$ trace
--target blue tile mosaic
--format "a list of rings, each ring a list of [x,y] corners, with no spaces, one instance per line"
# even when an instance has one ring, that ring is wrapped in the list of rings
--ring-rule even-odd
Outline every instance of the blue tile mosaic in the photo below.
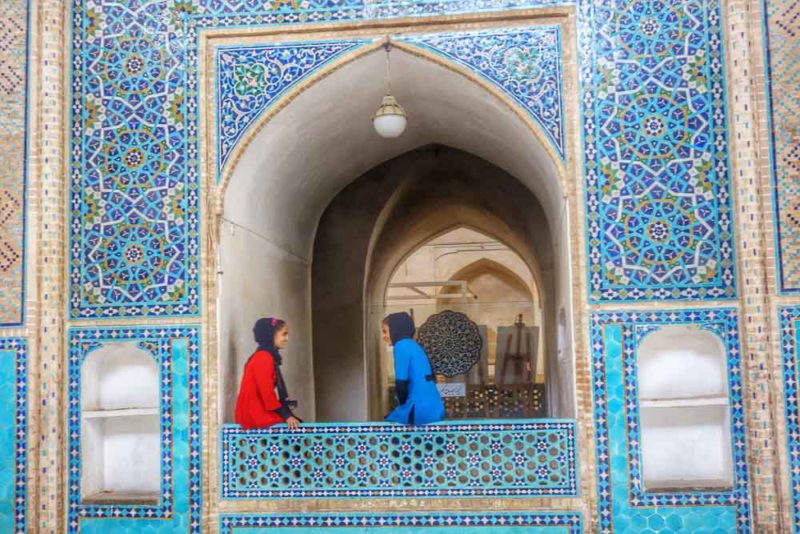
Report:
[[[177,532],[201,533],[201,505],[202,507],[200,372],[199,333],[196,327],[133,327],[77,328],[70,330],[69,345],[69,386],[67,426],[69,438],[68,455],[68,533],[142,532],[146,528],[153,532]],[[160,419],[161,431],[161,495],[158,503],[153,505],[135,504],[83,504],[81,500],[81,367],[87,355],[108,342],[136,341],[139,347],[152,355],[159,367],[161,383]]]
[[[646,312],[608,312],[592,314],[591,337],[595,439],[597,454],[598,502],[599,533],[640,532],[648,527],[656,532],[709,533],[728,532],[751,533],[750,496],[748,486],[748,468],[742,394],[742,380],[737,315],[734,309]],[[726,491],[645,492],[640,467],[641,463],[636,352],[642,334],[660,325],[692,324],[716,334],[725,346],[727,354],[734,480],[733,489]]]
[[[580,4],[580,69],[583,118],[590,298],[594,302],[617,301],[730,298],[735,296],[735,270],[728,156],[725,73],[719,0],[649,0],[594,2],[585,1]]]
[[[341,56],[362,46],[371,41],[362,39],[356,40],[294,43],[283,43],[243,47],[239,46],[221,47],[216,52],[217,88],[217,106],[218,172],[222,169],[236,144],[251,124],[278,99],[305,78]]]
[[[70,290],[70,313],[73,318],[131,316],[198,315],[198,279],[198,185],[195,176],[186,171],[198,165],[186,124],[195,122],[193,106],[186,103],[186,78],[192,70],[186,62],[186,47],[181,4],[156,0],[110,3],[97,0],[80,0],[73,5],[71,183]]]
[[[28,444],[27,432],[28,410],[27,393],[28,389],[27,358],[27,342],[21,338],[0,338],[0,406],[0,532],[22,534],[27,533],[27,509],[28,499],[27,466]]]
[[[579,534],[583,532],[581,514],[573,512],[558,513],[554,512],[485,513],[438,513],[416,514],[412,513],[380,514],[236,515],[221,515],[220,520],[220,534],[292,534],[298,531],[334,530],[341,534],[370,534],[374,532],[391,532],[395,534],[413,534],[422,529],[431,534],[448,534],[457,532],[463,534],[479,533],[490,534]]]
[[[525,110],[541,126],[557,154],[563,159],[565,155],[565,145],[563,123],[563,68],[561,62],[561,34],[559,26],[539,26],[539,27],[460,33],[440,33],[402,38],[401,41],[412,43],[433,51],[479,75],[497,86]]]
[[[404,497],[537,496],[541,497],[574,496],[578,494],[577,453],[574,421],[554,420],[533,420],[514,422],[490,421],[438,424],[414,427],[386,423],[305,425],[294,432],[284,427],[243,431],[238,425],[224,425],[221,438],[222,497],[226,499]],[[311,451],[310,455],[292,453],[300,450]]]
[[[798,370],[800,339],[800,306],[779,308],[781,331],[782,365],[783,386],[784,390],[783,397],[787,437],[787,455],[790,466],[790,489],[792,500],[792,533],[800,533],[800,399],[798,395],[798,381],[800,377]]]

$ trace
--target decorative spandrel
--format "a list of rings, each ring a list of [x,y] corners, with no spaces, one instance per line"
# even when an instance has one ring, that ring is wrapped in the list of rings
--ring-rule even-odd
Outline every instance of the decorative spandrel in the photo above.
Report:
[[[452,377],[461,374],[467,373],[479,359],[482,345],[482,340],[478,326],[463,313],[447,310],[430,317],[419,329],[418,340],[428,356],[434,373],[448,377]]]
[[[222,496],[228,499],[380,497],[571,496],[577,495],[577,460],[575,446],[575,422],[560,420],[529,420],[511,423],[490,421],[412,426],[385,424],[347,424],[305,425],[295,432],[282,427],[258,430],[243,430],[237,425],[224,426],[222,433]]]

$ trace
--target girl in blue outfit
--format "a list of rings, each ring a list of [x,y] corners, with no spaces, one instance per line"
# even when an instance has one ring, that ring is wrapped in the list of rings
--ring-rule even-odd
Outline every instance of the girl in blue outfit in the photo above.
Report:
[[[387,416],[385,420],[404,424],[421,425],[442,420],[445,416],[444,405],[436,385],[429,360],[421,346],[413,339],[415,328],[413,320],[407,312],[389,314],[383,321],[382,328],[384,342],[393,346],[395,369],[396,392],[400,405]]]

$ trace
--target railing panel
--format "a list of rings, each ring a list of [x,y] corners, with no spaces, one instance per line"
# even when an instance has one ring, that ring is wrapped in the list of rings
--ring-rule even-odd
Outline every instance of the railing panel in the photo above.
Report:
[[[406,426],[382,423],[305,425],[293,432],[283,426],[257,430],[243,430],[237,425],[224,425],[222,432],[222,497],[226,499],[324,498],[365,497],[576,496],[577,492],[577,460],[574,421],[556,420],[450,422],[424,426]]]

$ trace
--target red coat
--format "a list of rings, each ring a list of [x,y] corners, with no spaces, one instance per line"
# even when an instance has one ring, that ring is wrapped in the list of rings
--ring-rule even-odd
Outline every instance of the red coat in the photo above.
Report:
[[[256,428],[266,428],[285,421],[283,417],[276,411],[282,407],[275,389],[275,368],[273,356],[268,351],[258,350],[251,357],[245,366],[235,410],[235,421],[245,429]]]

